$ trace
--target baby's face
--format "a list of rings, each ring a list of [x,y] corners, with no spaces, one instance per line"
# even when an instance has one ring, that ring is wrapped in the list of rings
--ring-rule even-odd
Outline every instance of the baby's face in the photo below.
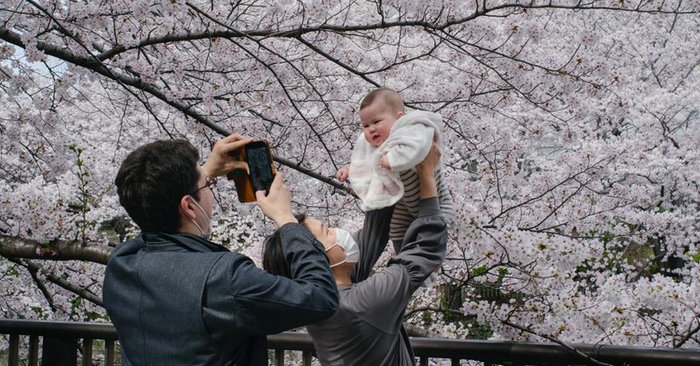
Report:
[[[384,102],[384,98],[377,98],[372,104],[360,110],[359,114],[365,139],[373,146],[379,146],[388,138],[390,131],[397,119],[403,115],[403,112],[397,112],[392,109],[391,106]]]

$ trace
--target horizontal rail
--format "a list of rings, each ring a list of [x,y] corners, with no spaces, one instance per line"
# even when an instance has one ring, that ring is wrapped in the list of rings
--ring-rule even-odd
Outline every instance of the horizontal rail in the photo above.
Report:
[[[72,338],[86,338],[110,340],[118,340],[117,332],[113,325],[109,323],[80,322],[66,321],[23,320],[9,319],[0,319],[0,334],[13,334]]]
[[[438,338],[425,338],[411,337],[411,343],[415,354],[419,357],[429,356],[435,358],[454,358],[493,362],[509,360],[516,360],[526,363],[564,364],[569,363],[586,364],[585,359],[567,350],[560,345],[552,343],[515,342],[505,341],[461,340]],[[570,346],[596,360],[617,365],[646,366],[658,366],[663,365],[676,366],[683,366],[700,365],[700,349],[682,349],[629,346],[595,345],[585,344],[571,344]]]
[[[557,344],[549,343],[514,342],[411,337],[410,341],[417,357],[439,358],[483,361],[489,363],[515,360],[523,364],[587,364],[586,360]],[[602,345],[574,344],[570,346],[597,360],[615,365],[648,366],[670,365],[677,366],[700,365],[700,349],[681,349]],[[93,339],[117,340],[117,333],[112,324],[104,323],[0,319],[0,334]],[[308,334],[296,332],[285,332],[268,336],[268,348],[274,350],[292,350],[310,353],[314,350],[312,341]]]

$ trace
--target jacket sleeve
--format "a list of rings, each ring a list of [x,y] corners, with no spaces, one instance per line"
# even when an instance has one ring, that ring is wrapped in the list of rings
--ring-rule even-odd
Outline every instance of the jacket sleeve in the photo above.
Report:
[[[394,206],[384,208],[370,211],[365,214],[363,227],[354,236],[360,249],[359,259],[352,272],[352,281],[355,283],[365,280],[378,259],[381,255],[385,248],[389,238],[389,228]]]
[[[386,269],[371,276],[366,280],[353,286],[352,295],[348,297],[349,306],[366,321],[385,332],[389,332],[398,328],[402,318],[403,310],[410,300],[414,292],[427,277],[443,260],[446,248],[447,232],[446,224],[440,214],[437,197],[420,201],[419,217],[410,225],[405,237],[405,243],[400,253],[391,258]]]
[[[211,305],[218,304],[213,308],[205,309],[205,314],[209,319],[207,323],[255,335],[271,334],[320,321],[332,315],[338,307],[338,292],[322,245],[301,224],[286,224],[280,230],[286,258],[292,275],[291,279],[282,276],[272,275],[260,269],[247,257],[235,254],[236,259],[216,268],[226,268],[227,275],[222,272],[223,276],[213,275],[209,278],[223,277],[228,279],[226,283],[210,284],[215,288],[227,286],[226,299],[215,299],[218,295],[209,290],[208,301]]]
[[[412,294],[421,284],[444,260],[447,238],[447,225],[441,214],[437,197],[421,200],[419,204],[419,217],[411,223],[404,237],[404,244],[399,254],[392,257],[387,266],[402,265],[407,269],[410,280],[410,290]]]

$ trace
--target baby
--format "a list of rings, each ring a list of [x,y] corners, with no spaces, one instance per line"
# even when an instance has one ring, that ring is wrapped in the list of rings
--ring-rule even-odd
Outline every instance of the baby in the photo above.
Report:
[[[360,105],[359,115],[364,133],[357,138],[353,151],[350,165],[338,170],[337,177],[340,181],[349,180],[353,189],[361,199],[361,207],[364,211],[395,205],[390,227],[390,236],[396,252],[400,250],[404,235],[411,222],[417,217],[420,199],[418,177],[414,167],[425,158],[434,142],[442,145],[441,131],[443,123],[440,115],[431,112],[417,111],[406,113],[402,97],[396,91],[386,88],[380,88],[372,91],[364,97]],[[453,199],[442,178],[440,166],[435,173],[442,216],[449,224],[453,215]]]

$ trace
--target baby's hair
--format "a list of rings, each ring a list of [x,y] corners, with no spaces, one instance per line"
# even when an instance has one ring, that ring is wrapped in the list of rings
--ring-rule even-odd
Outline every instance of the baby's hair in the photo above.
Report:
[[[405,112],[404,104],[403,99],[399,93],[392,89],[383,87],[372,90],[362,100],[360,106],[360,110],[364,109],[370,105],[375,101],[377,97],[382,97],[385,103],[389,105],[395,112]]]

